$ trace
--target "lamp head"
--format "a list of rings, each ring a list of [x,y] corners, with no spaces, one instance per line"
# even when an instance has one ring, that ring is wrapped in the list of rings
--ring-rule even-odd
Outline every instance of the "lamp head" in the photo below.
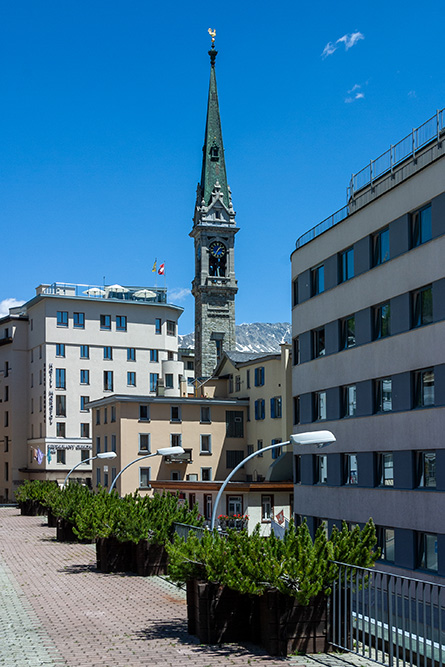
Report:
[[[294,434],[290,436],[290,442],[295,445],[316,445],[320,447],[332,443],[336,441],[336,439],[332,432],[325,430],[320,431],[316,431]]]
[[[185,450],[180,446],[173,446],[171,447],[161,448],[157,450],[157,454],[163,456],[171,456],[176,455],[183,454]]]
[[[117,457],[117,453],[113,451],[109,452],[98,453],[96,458],[103,459],[112,459]]]

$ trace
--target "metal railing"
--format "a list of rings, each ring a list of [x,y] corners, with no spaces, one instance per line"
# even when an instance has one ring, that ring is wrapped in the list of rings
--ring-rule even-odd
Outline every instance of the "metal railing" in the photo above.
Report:
[[[394,168],[409,158],[415,159],[417,152],[435,139],[439,143],[441,134],[445,129],[445,109],[435,111],[435,115],[418,127],[413,129],[411,133],[394,145],[391,145],[387,151],[375,159],[371,160],[369,164],[358,172],[352,175],[347,191],[347,198],[348,202],[355,197],[356,193],[363,188],[374,183],[379,178],[385,174],[393,173]],[[318,236],[325,231],[345,219],[349,214],[350,210],[348,205],[346,205],[298,238],[296,245],[297,249],[301,247]]]
[[[194,533],[200,539],[206,530],[207,529],[188,525],[189,524],[178,523],[174,522],[174,529],[175,533],[179,535],[179,537],[187,539],[190,532]]]
[[[332,616],[331,633],[331,643],[338,648],[352,652],[389,667],[412,665],[419,667],[442,667],[445,654],[445,586],[426,581],[417,580],[372,569],[351,566],[338,562],[339,574],[333,588],[331,603]]]

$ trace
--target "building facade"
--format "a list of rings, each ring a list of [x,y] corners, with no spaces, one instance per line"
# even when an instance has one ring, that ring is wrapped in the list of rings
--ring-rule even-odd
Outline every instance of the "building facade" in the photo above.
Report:
[[[117,392],[159,394],[172,397],[180,395],[183,363],[178,360],[177,320],[182,312],[181,308],[167,303],[166,289],[111,286],[103,288],[56,283],[38,286],[35,297],[0,320],[0,424],[1,458],[0,497],[12,498],[17,484],[24,479],[54,479],[61,482],[72,467],[91,456],[92,444],[91,414],[87,405],[90,400]],[[78,479],[91,480],[91,463],[85,463],[76,473]]]
[[[337,215],[300,238],[292,255],[293,335],[293,430],[330,429],[338,441],[324,449],[295,446],[295,472],[294,511],[297,518],[306,517],[313,532],[322,520],[330,527],[343,521],[362,524],[372,517],[377,526],[383,566],[399,572],[416,571],[416,576],[445,575],[445,443],[442,435],[445,423],[445,195],[445,144],[441,112],[430,138],[379,175],[352,194],[339,223]],[[391,148],[391,160],[403,143]]]
[[[238,230],[235,221],[235,213],[233,209],[230,189],[227,184],[227,180],[215,72],[215,61],[217,53],[213,43],[210,51],[211,69],[201,179],[198,185],[192,232],[189,234],[194,240],[195,274],[191,290],[195,300],[195,338],[196,378],[210,377],[222,355],[223,350],[236,349],[235,327],[235,297],[238,288],[235,276],[234,255],[235,235]]]

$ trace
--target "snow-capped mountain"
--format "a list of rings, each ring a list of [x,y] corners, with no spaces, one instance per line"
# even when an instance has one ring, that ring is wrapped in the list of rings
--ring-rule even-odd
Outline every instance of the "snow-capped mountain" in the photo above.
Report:
[[[279,352],[279,346],[281,342],[291,342],[291,327],[290,323],[246,323],[236,326],[236,337],[237,341],[236,350],[244,352]],[[194,348],[194,333],[183,335],[179,335],[179,346],[183,348]]]

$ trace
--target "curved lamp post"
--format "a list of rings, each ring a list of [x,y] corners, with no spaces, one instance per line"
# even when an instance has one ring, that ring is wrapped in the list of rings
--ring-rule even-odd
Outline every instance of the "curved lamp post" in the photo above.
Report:
[[[112,459],[117,456],[116,452],[110,451],[112,452],[106,452],[100,453],[95,456],[89,458],[80,462],[73,467],[69,472],[66,477],[62,486],[62,488],[65,488],[68,479],[72,472],[78,467],[90,461],[97,459]]]
[[[174,447],[159,448],[156,452],[143,456],[137,458],[132,461],[123,468],[116,476],[111,485],[109,489],[109,493],[111,493],[115,486],[118,479],[126,469],[135,463],[157,455],[164,456],[176,455],[183,454],[185,450],[180,446],[172,446]]]
[[[334,442],[336,438],[330,431],[314,431],[291,435],[289,441],[274,444],[260,449],[246,457],[232,470],[223,483],[217,495],[214,506],[211,519],[210,530],[214,529],[216,519],[218,504],[225,489],[228,483],[235,473],[248,461],[258,455],[268,450],[271,450],[277,447],[282,447],[290,444],[309,445],[313,444],[320,446]]]

